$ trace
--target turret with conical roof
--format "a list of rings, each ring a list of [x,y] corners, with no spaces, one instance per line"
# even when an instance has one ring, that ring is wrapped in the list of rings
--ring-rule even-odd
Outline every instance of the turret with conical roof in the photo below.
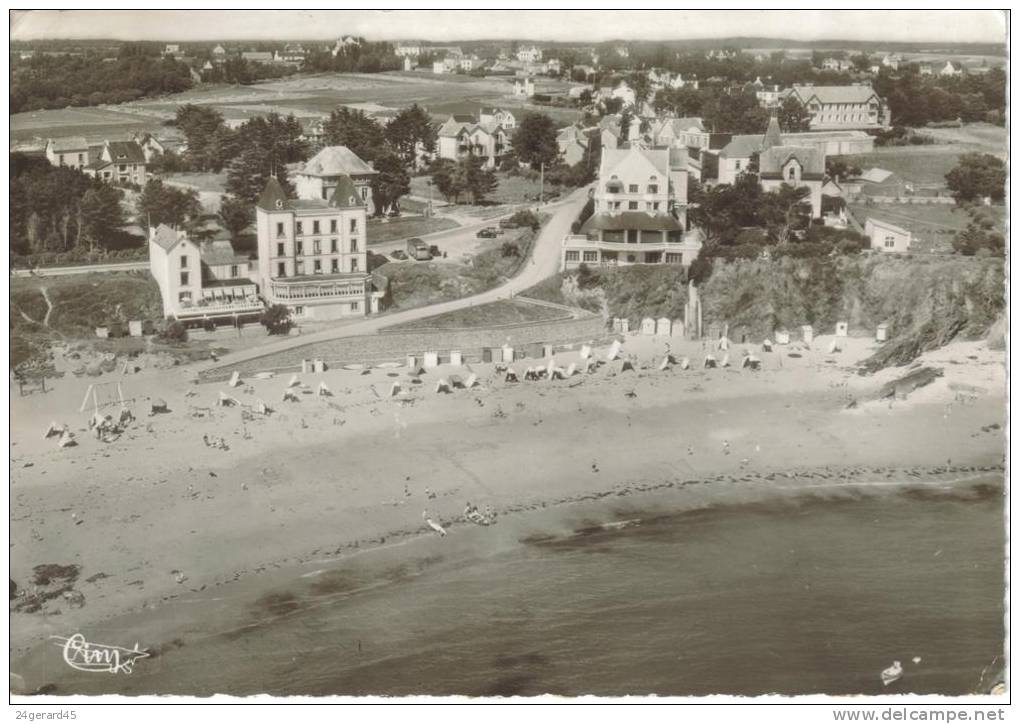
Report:
[[[769,123],[763,139],[763,150],[782,145],[781,130],[776,115],[772,114],[770,117]]]
[[[286,193],[282,185],[275,176],[271,176],[257,201],[257,207],[267,210],[277,210],[291,207]]]
[[[356,186],[349,176],[345,175],[340,175],[336,180],[337,185],[329,201],[329,206],[337,208],[355,208],[365,206],[364,202],[359,195]]]

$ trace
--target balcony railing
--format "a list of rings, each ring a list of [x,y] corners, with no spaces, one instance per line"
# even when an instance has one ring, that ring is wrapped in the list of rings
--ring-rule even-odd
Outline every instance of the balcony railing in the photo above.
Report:
[[[286,284],[272,283],[271,292],[273,298],[279,300],[300,300],[357,297],[363,296],[366,291],[366,280],[351,280],[349,281],[321,282],[311,282],[299,284]]]

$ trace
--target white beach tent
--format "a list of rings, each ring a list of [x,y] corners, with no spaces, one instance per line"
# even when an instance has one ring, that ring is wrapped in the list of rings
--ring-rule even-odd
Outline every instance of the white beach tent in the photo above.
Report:
[[[773,342],[769,339],[765,339],[762,344],[762,348],[764,352],[772,352],[773,348]]]
[[[830,343],[828,347],[828,351],[830,354],[842,351],[837,339],[833,339]]]
[[[616,360],[619,356],[622,348],[622,346],[619,340],[614,340],[608,352],[606,357],[607,361],[612,361]]]
[[[317,395],[327,397],[334,396],[331,390],[325,383],[320,381],[317,391]]]
[[[232,374],[230,379],[228,383],[230,387],[237,387],[240,383],[240,376],[239,371],[235,370]]]
[[[567,368],[565,375],[567,378],[574,376],[577,372],[577,363],[571,363]]]
[[[722,368],[723,367],[728,367],[730,366],[730,362],[728,353],[723,356],[721,363]]]
[[[255,412],[258,414],[268,416],[273,410],[261,399],[257,399],[255,406]]]
[[[465,380],[464,385],[466,389],[470,389],[478,386],[478,379],[477,374],[472,372]]]
[[[684,357],[681,362],[679,367],[683,370],[688,370],[690,367],[690,362],[688,358]]]
[[[710,354],[705,357],[703,366],[706,368],[715,368],[717,365],[717,361],[713,355]]]
[[[591,346],[587,344],[583,344],[580,350],[580,357],[582,360],[586,360],[591,357],[592,351]]]
[[[282,401],[286,402],[287,401],[296,402],[300,401],[297,395],[292,389],[285,389],[282,396]]]
[[[295,373],[290,379],[288,383],[287,387],[295,387],[301,384],[299,378]]]
[[[235,398],[227,395],[223,392],[221,390],[218,394],[218,405],[227,407],[230,406],[235,406],[239,405],[239,401]]]
[[[398,381],[394,381],[391,387],[390,396],[392,397],[396,396],[401,393],[402,389],[400,384]]]

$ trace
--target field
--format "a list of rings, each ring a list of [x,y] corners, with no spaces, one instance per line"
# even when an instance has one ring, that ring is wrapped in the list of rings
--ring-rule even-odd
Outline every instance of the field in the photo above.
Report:
[[[955,206],[908,204],[877,204],[871,205],[851,204],[849,208],[855,217],[863,226],[867,218],[871,217],[886,221],[911,231],[914,237],[910,250],[925,253],[949,253],[952,249],[952,241],[957,232],[964,230],[971,221],[970,215],[963,209]],[[990,220],[1004,231],[1005,215],[1005,207],[1001,206],[980,207],[979,212],[981,216]]]
[[[966,151],[958,147],[946,145],[877,148],[872,154],[844,156],[847,161],[858,166],[863,170],[875,167],[890,171],[907,181],[919,186],[932,187],[944,187],[946,173],[956,166],[960,155]]]
[[[497,171],[498,188],[486,197],[486,203],[491,204],[519,204],[534,201],[539,192],[539,180],[529,180],[522,176],[511,176]],[[411,178],[411,195],[418,197],[427,198],[429,194],[428,183],[431,177],[425,176]],[[470,195],[466,193],[461,198],[462,205],[470,204]],[[433,189],[433,199],[444,199],[437,190]],[[550,193],[551,187],[547,182],[545,189],[546,193]],[[451,207],[451,211],[457,210]]]
[[[501,77],[479,78],[454,75],[437,76],[423,71],[374,74],[315,74],[262,82],[247,86],[203,85],[182,93],[159,98],[148,98],[114,107],[71,108],[15,114],[10,117],[10,137],[16,141],[83,134],[90,139],[117,138],[142,130],[165,134],[163,122],[173,117],[178,106],[189,103],[217,107],[228,119],[243,120],[273,111],[303,117],[323,116],[342,104],[367,111],[402,108],[415,103],[425,107],[439,121],[454,113],[476,113],[481,106],[500,105],[518,112],[543,109],[512,98],[512,79]],[[537,79],[536,89],[538,93],[564,92],[571,84],[551,79]],[[563,124],[575,120],[579,114],[569,109],[544,109]]]
[[[438,315],[413,322],[388,327],[386,331],[420,331],[424,329],[444,329],[489,328],[504,325],[550,321],[570,317],[569,313],[553,308],[516,300],[503,300]]]
[[[426,235],[427,234],[457,228],[458,224],[452,219],[437,217],[426,218],[422,216],[405,216],[384,221],[379,219],[370,219],[368,223],[368,239],[370,245],[394,240]]]

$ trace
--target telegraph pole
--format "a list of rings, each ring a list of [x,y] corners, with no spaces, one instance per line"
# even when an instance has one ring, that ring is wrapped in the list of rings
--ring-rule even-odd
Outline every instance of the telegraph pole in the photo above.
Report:
[[[540,183],[539,206],[541,207],[543,201],[544,193],[544,161],[541,162],[540,177]]]

